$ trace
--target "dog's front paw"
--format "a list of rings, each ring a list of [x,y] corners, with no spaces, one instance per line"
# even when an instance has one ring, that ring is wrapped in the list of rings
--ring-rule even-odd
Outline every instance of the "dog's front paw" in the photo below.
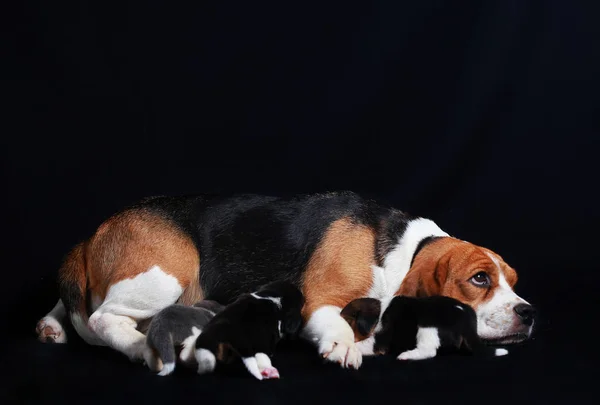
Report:
[[[337,363],[345,368],[358,369],[362,363],[362,355],[354,342],[350,341],[329,341],[325,340],[320,343],[319,348],[319,352],[323,358],[324,358],[328,361]]]

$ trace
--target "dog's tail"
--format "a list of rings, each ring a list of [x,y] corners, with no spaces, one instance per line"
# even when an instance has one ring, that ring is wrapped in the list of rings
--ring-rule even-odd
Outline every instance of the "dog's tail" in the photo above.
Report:
[[[58,279],[58,286],[60,298],[64,304],[73,326],[79,335],[89,344],[103,345],[104,343],[87,327],[88,321],[87,304],[86,300],[87,294],[87,283],[85,253],[86,244],[82,242],[75,246],[66,256],[59,270]]]

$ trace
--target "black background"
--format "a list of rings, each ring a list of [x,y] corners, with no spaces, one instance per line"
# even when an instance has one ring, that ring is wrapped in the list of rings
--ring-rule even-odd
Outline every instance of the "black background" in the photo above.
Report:
[[[3,340],[9,340],[3,366],[13,401],[54,403],[177,402],[241,400],[247,403],[330,402],[571,403],[592,402],[597,369],[598,271],[598,149],[600,97],[600,31],[598,2],[573,0],[421,1],[324,2],[132,2],[18,3],[19,11],[3,14],[9,40],[4,43],[2,94],[6,101],[1,135],[3,226]],[[500,360],[448,357],[406,365],[387,359],[368,359],[358,373],[322,364],[311,348],[301,344],[283,348],[274,360],[284,379],[260,383],[235,368],[204,378],[180,371],[170,378],[159,378],[108,349],[78,345],[74,334],[69,345],[43,345],[35,342],[34,325],[56,302],[55,274],[61,259],[71,246],[90,235],[105,217],[144,196],[229,191],[277,194],[350,189],[434,220],[451,235],[494,249],[519,271],[517,291],[540,309],[535,338]]]

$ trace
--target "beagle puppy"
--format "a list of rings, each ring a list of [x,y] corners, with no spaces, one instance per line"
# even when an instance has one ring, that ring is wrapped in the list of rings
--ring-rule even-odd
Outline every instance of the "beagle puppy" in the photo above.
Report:
[[[215,368],[217,361],[224,363],[230,363],[235,358],[241,358],[245,366],[252,376],[260,380],[267,379],[279,378],[279,371],[272,366],[270,358],[274,353],[276,345],[284,335],[293,336],[299,331],[302,322],[301,311],[304,301],[302,294],[298,288],[289,282],[274,282],[266,285],[254,293],[244,294],[213,318],[198,337],[195,344],[195,357],[198,364],[198,374],[211,373]]]
[[[37,331],[40,340],[46,342],[66,342],[63,325],[68,316],[77,332],[88,344],[107,345],[135,360],[144,360],[153,367],[161,368],[146,344],[140,325],[173,303],[190,305],[202,299],[211,299],[226,304],[270,281],[289,281],[299,286],[306,300],[302,313],[304,324],[301,336],[314,344],[322,356],[345,367],[359,368],[363,357],[354,340],[354,333],[339,312],[352,300],[363,297],[381,300],[383,311],[395,295],[417,296],[446,295],[470,305],[475,311],[478,321],[477,332],[481,339],[500,344],[520,342],[530,337],[534,323],[532,306],[514,292],[518,274],[496,252],[451,236],[430,219],[417,217],[346,191],[281,198],[257,195],[158,197],[146,199],[117,213],[101,224],[94,234],[74,247],[66,257],[59,271],[59,299],[54,309],[38,322]]]
[[[176,360],[176,347],[181,349],[179,356],[181,362],[188,365],[197,338],[213,317],[225,307],[215,301],[203,300],[191,307],[178,304],[172,305],[164,309],[154,316],[149,326],[147,334],[147,344],[157,358],[163,365],[158,375],[163,376],[169,375],[175,370]]]
[[[500,356],[509,353],[506,349],[489,347],[483,344],[477,334],[477,317],[475,312],[470,306],[450,297],[436,296],[419,298],[402,296],[395,296],[381,316],[381,301],[370,298],[363,298],[352,301],[340,312],[355,332],[355,338],[363,354],[382,354],[393,355],[399,360],[421,360],[435,357],[438,351],[456,351],[463,349],[474,354]]]

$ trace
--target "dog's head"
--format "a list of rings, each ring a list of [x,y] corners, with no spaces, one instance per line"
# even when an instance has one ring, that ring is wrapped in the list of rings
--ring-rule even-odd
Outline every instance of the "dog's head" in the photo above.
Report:
[[[446,295],[470,305],[476,311],[478,322],[478,333],[481,338],[490,343],[502,344],[517,343],[530,337],[533,326],[535,311],[533,307],[512,290],[517,280],[517,272],[505,263],[501,256],[485,248],[450,237],[440,237],[428,243],[419,250],[407,275],[402,284],[398,294],[416,296]]]
[[[300,289],[290,282],[284,281],[276,281],[265,285],[258,290],[256,294],[262,297],[270,297],[279,301],[281,310],[281,333],[286,336],[295,337],[299,332],[302,326],[302,319],[301,312],[305,299]]]

